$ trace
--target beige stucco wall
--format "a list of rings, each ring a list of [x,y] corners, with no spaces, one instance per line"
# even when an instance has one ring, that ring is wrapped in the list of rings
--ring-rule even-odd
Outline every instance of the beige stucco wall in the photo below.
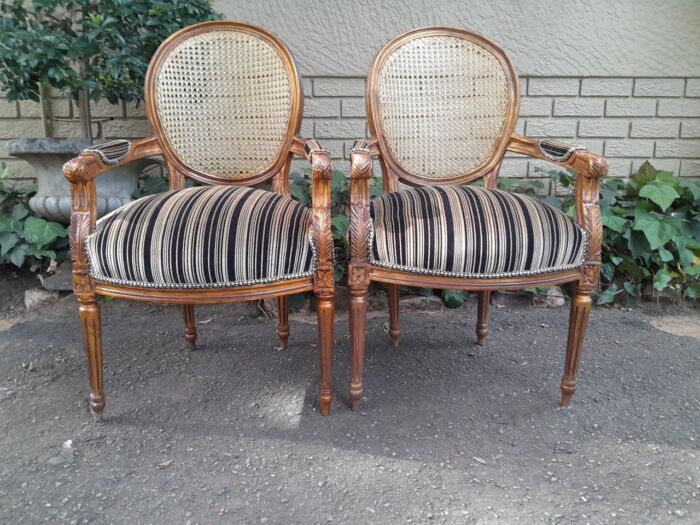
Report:
[[[346,170],[348,150],[354,139],[367,135],[364,99],[365,75],[374,55],[386,41],[405,30],[427,25],[448,25],[469,28],[499,43],[512,58],[521,78],[521,109],[517,132],[536,138],[551,137],[585,146],[608,157],[611,175],[626,176],[645,160],[685,176],[700,178],[700,0],[494,0],[361,0],[357,1],[285,0],[217,0],[214,5],[228,18],[259,24],[280,36],[291,48],[303,77],[305,94],[303,135],[318,138],[330,149],[338,167]],[[8,164],[17,176],[32,177],[24,163],[7,157],[7,139],[19,136],[41,136],[38,106],[32,102],[10,103],[0,100],[0,162]],[[94,111],[105,138],[137,138],[149,133],[143,110],[130,105],[112,106],[101,102]],[[543,177],[539,162],[513,156],[505,160],[500,174],[506,177]],[[58,137],[78,136],[78,124],[64,120],[57,124]],[[65,118],[76,113],[67,101],[54,99],[55,113]]]

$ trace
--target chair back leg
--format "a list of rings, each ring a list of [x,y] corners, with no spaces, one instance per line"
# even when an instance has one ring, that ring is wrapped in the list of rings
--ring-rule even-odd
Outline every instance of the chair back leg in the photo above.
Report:
[[[571,301],[567,346],[564,373],[561,384],[561,406],[569,406],[576,389],[576,375],[582,349],[592,301],[591,297],[592,291],[592,287],[578,285]]]
[[[350,396],[352,409],[355,411],[359,410],[364,391],[363,382],[364,358],[366,329],[367,307],[367,297],[369,280],[363,281],[358,279],[351,286],[350,330],[351,340],[351,369]]]
[[[476,328],[477,344],[483,346],[488,332],[488,310],[490,302],[491,291],[482,291],[477,293],[478,299],[478,318]]]
[[[391,339],[391,344],[394,349],[399,347],[400,332],[399,313],[399,286],[395,284],[387,284],[388,294],[389,315],[390,319],[389,324],[389,332]]]
[[[288,340],[290,334],[288,316],[288,296],[281,296],[277,298],[278,304],[278,334],[280,341],[280,350],[285,350],[288,346]]]
[[[194,306],[193,304],[187,304],[182,306],[183,315],[185,327],[185,340],[186,346],[189,351],[194,351],[196,348],[196,342],[197,334],[195,321]]]
[[[334,320],[335,308],[333,295],[328,296],[322,293],[317,295],[317,316],[319,340],[320,364],[320,386],[319,390],[320,410],[322,415],[330,415],[332,397],[332,382],[331,378],[332,360],[332,353],[334,334]]]

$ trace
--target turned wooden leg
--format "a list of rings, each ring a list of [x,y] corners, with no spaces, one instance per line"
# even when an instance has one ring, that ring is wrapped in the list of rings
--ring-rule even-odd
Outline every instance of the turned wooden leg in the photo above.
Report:
[[[561,390],[562,394],[561,401],[561,406],[569,406],[576,389],[576,375],[583,344],[592,301],[591,297],[592,289],[588,287],[577,286],[575,294],[571,300],[567,348],[566,358],[563,378],[561,384]]]
[[[196,328],[194,310],[194,304],[186,304],[182,306],[185,328],[185,340],[188,351],[194,351],[196,348],[196,339],[197,335]]]
[[[332,365],[332,352],[334,332],[334,316],[335,308],[332,296],[317,296],[317,315],[319,339],[320,363],[320,389],[319,393],[320,407],[320,411],[322,415],[330,415],[332,396],[331,373]]]
[[[389,316],[390,317],[389,328],[389,332],[391,339],[392,348],[398,348],[400,335],[399,312],[399,286],[394,284],[387,284],[388,294]]]
[[[358,411],[363,397],[363,375],[367,310],[367,289],[351,289],[350,329],[351,335],[351,373],[350,392],[351,406],[354,411]]]
[[[477,344],[483,346],[488,332],[488,310],[490,302],[491,291],[482,291],[478,293],[478,318],[476,328]]]
[[[91,413],[96,420],[101,420],[105,404],[105,397],[103,389],[103,363],[101,333],[101,323],[100,308],[95,297],[89,298],[83,296],[79,301],[79,313],[81,322],[83,342],[87,364],[90,390],[89,401]]]
[[[285,350],[288,346],[288,341],[290,332],[288,318],[288,296],[280,296],[278,299],[278,333],[280,341],[280,350]]]

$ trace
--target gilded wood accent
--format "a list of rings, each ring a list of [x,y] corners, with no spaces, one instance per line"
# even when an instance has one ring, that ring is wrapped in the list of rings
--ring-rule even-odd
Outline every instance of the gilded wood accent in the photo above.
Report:
[[[196,328],[194,306],[193,304],[184,304],[182,308],[185,327],[185,338],[186,346],[189,351],[195,350],[197,333]]]
[[[477,292],[478,304],[478,318],[476,328],[477,344],[481,346],[485,345],[485,340],[488,333],[488,310],[490,302],[491,291],[487,290],[483,291]]]
[[[279,296],[277,300],[278,302],[278,334],[280,341],[280,349],[283,350],[288,347],[288,341],[290,333],[288,315],[289,311],[288,302],[288,296]]]

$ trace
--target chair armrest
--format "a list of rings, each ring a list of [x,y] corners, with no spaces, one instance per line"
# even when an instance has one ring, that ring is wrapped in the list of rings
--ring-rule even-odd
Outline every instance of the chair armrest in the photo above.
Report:
[[[134,160],[150,156],[162,154],[162,152],[155,138],[151,138],[131,143],[121,140],[93,146],[81,152],[79,156],[66,162],[63,167],[64,176],[70,181],[72,198],[70,229],[70,249],[73,272],[73,287],[77,296],[84,295],[87,300],[94,294],[94,285],[89,276],[88,262],[84,249],[84,241],[94,230],[97,212],[97,204],[95,180],[99,175]]]
[[[513,134],[506,150],[551,162],[576,173],[575,198],[577,217],[580,226],[586,231],[588,239],[588,248],[586,261],[582,273],[581,285],[592,288],[597,284],[599,275],[600,256],[603,232],[599,201],[600,182],[607,173],[608,165],[605,158],[591,153],[579,146],[572,146],[548,139],[536,140],[529,139]]]
[[[354,143],[350,153],[351,172],[350,193],[350,223],[348,233],[350,260],[348,272],[348,285],[352,292],[364,293],[369,283],[369,257],[371,228],[370,205],[370,184],[373,170],[371,145],[365,140],[359,140]]]
[[[332,298],[334,294],[334,270],[333,243],[331,227],[331,187],[332,165],[328,151],[315,140],[311,139],[304,142],[304,152],[311,165],[312,179],[312,219],[311,234],[316,248],[316,270],[314,278],[314,292],[322,298]]]

